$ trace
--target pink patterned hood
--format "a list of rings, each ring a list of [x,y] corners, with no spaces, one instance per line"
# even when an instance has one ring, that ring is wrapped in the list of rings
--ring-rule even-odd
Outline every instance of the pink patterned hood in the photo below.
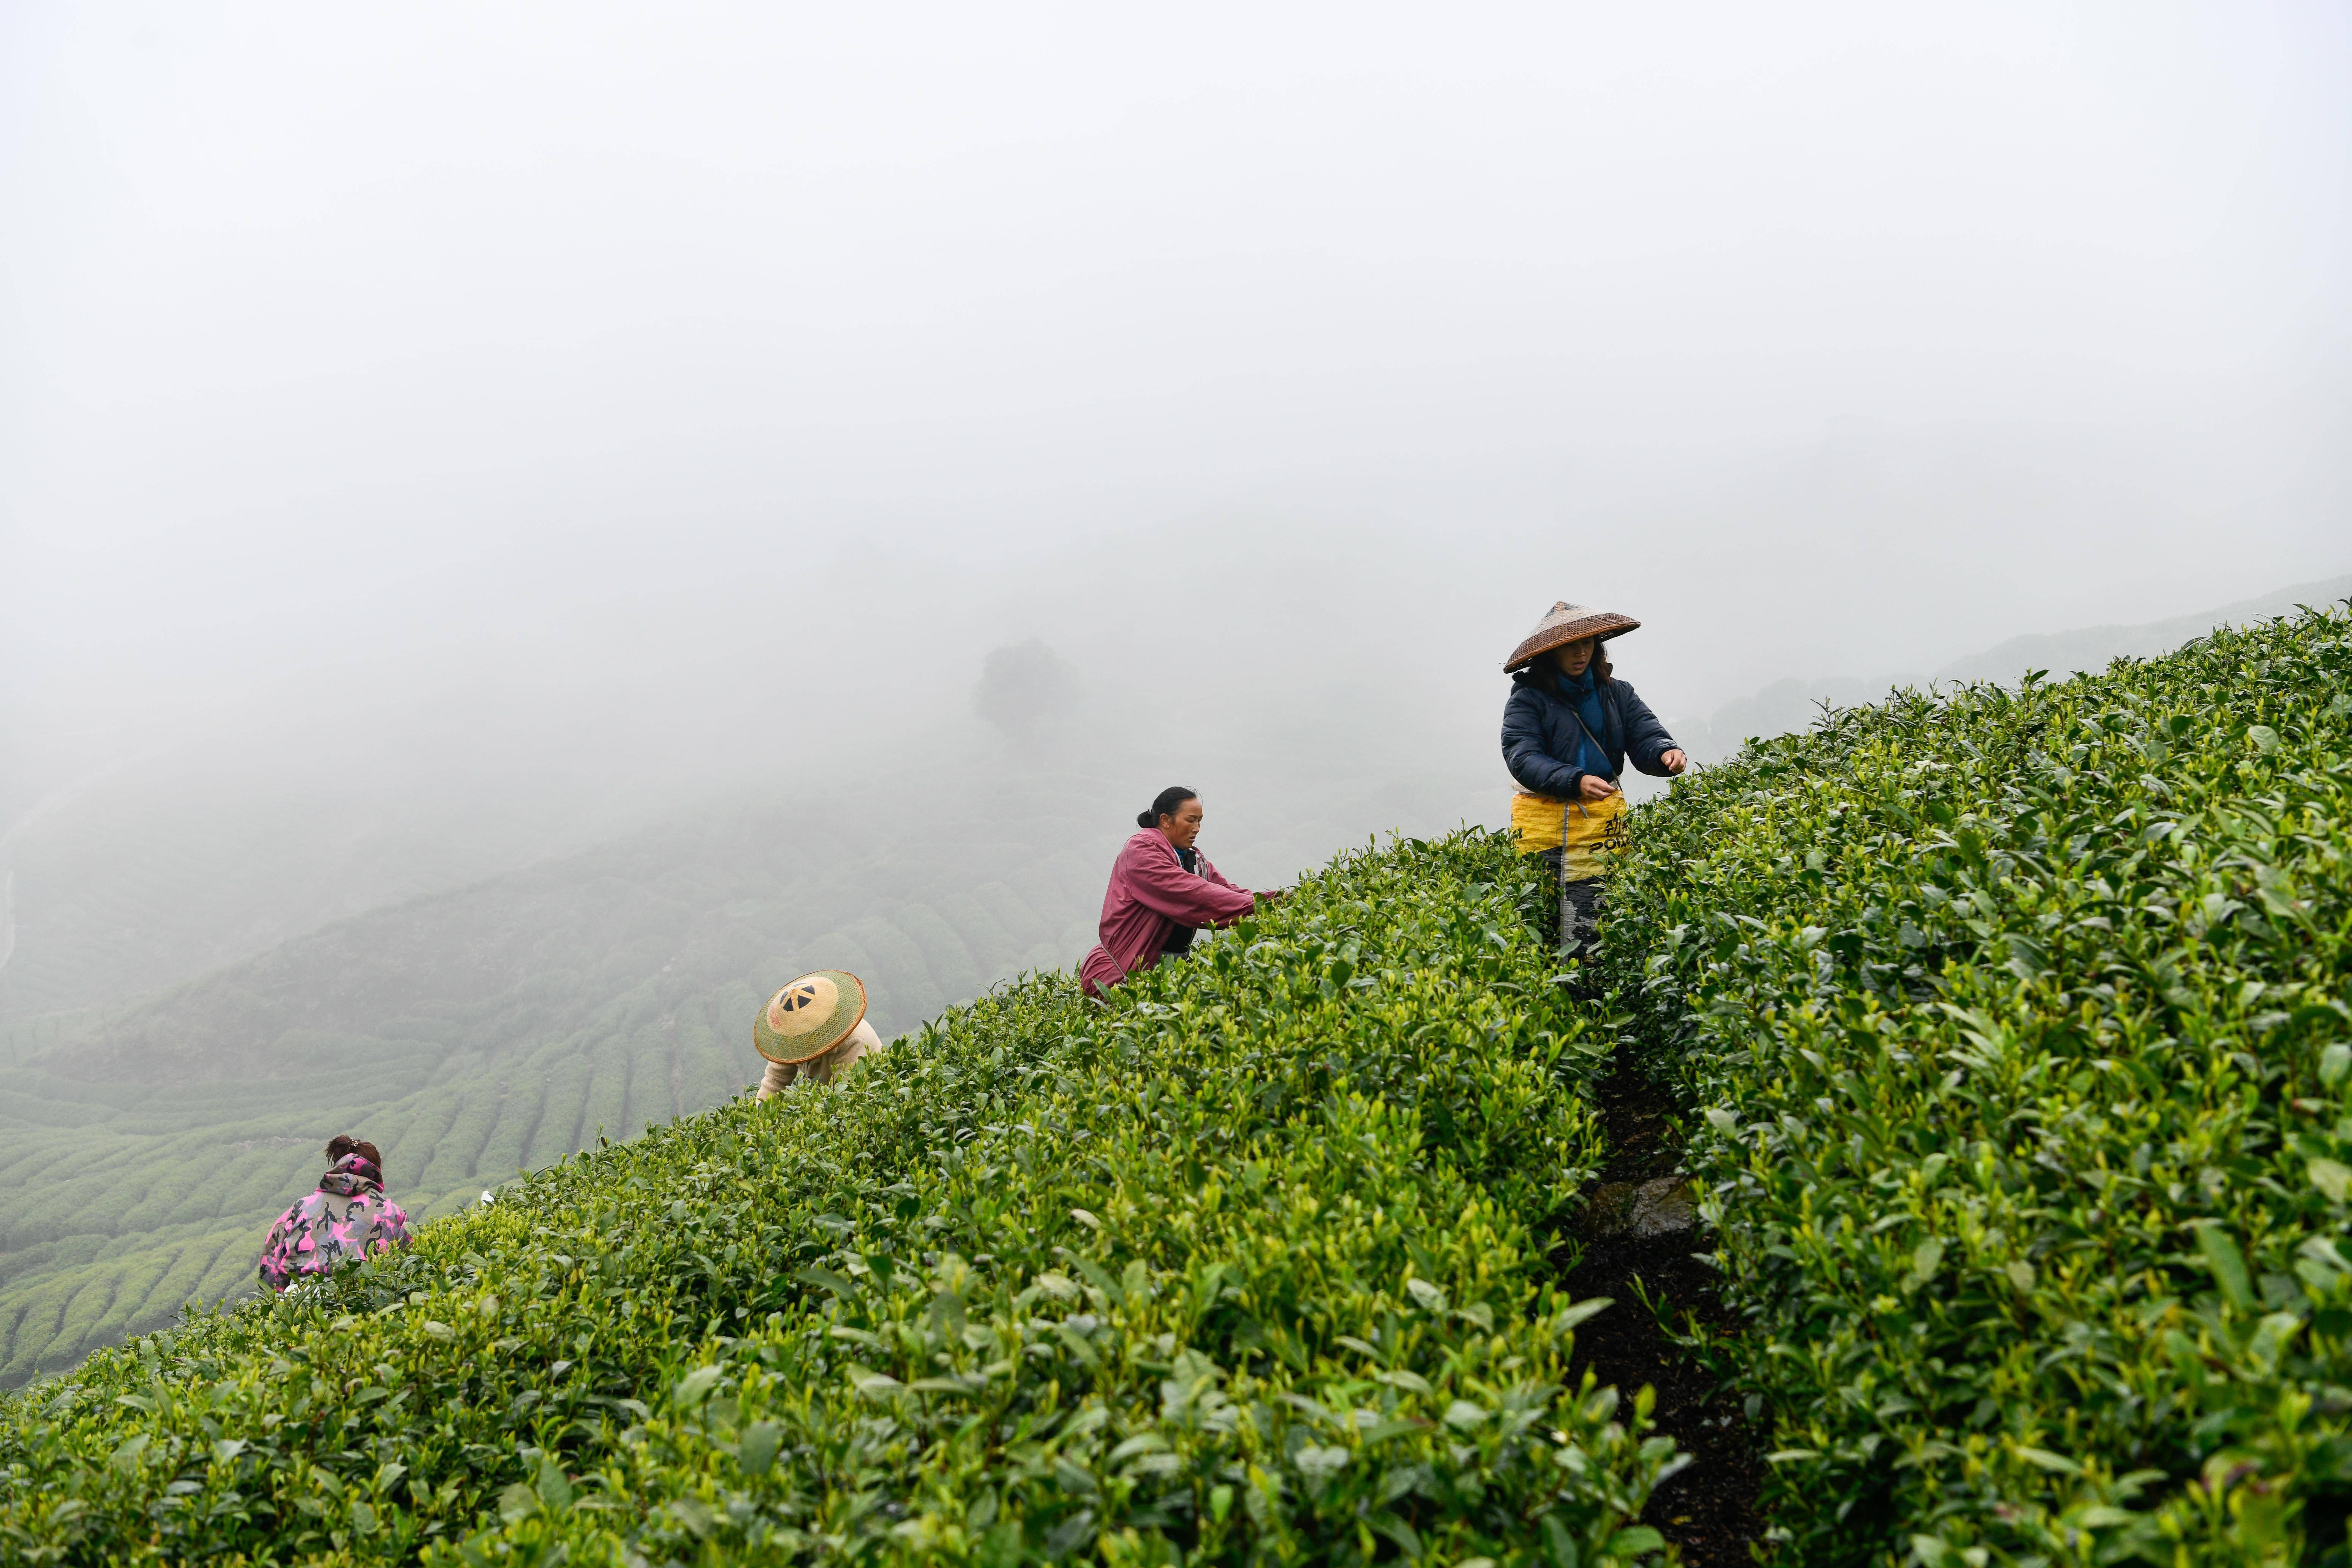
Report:
[[[363,1156],[353,1152],[340,1158],[320,1181],[317,1189],[294,1204],[272,1225],[258,1267],[259,1279],[273,1290],[282,1290],[302,1277],[331,1275],[340,1266],[406,1245],[410,1237],[406,1214],[383,1195],[380,1171]]]

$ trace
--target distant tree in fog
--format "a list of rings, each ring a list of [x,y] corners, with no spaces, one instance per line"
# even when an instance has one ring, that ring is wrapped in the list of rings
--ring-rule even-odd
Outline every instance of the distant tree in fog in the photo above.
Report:
[[[986,656],[981,679],[972,690],[975,711],[1013,741],[1030,740],[1042,723],[1072,706],[1078,690],[1073,669],[1043,641],[1034,640],[997,647]]]

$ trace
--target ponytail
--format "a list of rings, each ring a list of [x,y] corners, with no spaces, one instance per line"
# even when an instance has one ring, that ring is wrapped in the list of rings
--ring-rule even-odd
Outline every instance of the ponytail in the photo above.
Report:
[[[355,1139],[345,1133],[333,1138],[326,1147],[325,1152],[331,1163],[338,1162],[349,1155],[355,1153],[367,1160],[382,1174],[383,1160],[377,1147],[370,1142]]]

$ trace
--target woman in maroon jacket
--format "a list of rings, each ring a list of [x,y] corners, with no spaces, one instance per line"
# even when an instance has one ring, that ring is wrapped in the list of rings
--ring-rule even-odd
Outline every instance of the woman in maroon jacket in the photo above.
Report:
[[[1100,944],[1087,954],[1079,972],[1086,993],[1097,996],[1139,970],[1150,967],[1165,956],[1184,956],[1198,928],[1225,925],[1280,898],[1277,891],[1251,892],[1227,880],[1193,847],[1204,814],[1195,793],[1181,786],[1171,786],[1138,819],[1139,829],[1124,846],[1113,868],[1099,925]]]

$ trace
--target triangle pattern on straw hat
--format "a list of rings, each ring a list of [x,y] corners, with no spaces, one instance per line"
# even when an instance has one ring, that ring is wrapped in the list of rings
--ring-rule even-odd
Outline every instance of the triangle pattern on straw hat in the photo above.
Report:
[[[839,1046],[855,1030],[866,1013],[867,996],[860,979],[844,971],[819,971],[799,977],[782,987],[762,1005],[754,1023],[754,1048],[766,1059],[789,1066],[813,1060]]]
[[[1532,632],[1516,647],[1503,667],[1507,673],[1518,669],[1544,653],[1588,635],[1602,641],[1640,627],[1641,622],[1622,615],[1559,600],[1539,621]]]

